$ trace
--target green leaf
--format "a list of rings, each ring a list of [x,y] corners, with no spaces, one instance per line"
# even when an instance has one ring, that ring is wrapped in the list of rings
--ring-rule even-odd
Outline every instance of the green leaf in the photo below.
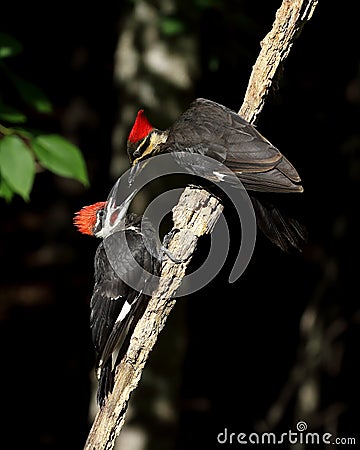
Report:
[[[27,118],[22,112],[11,106],[6,105],[0,102],[0,119],[1,119],[7,122],[20,124],[26,122]]]
[[[185,26],[183,22],[178,19],[167,17],[168,18],[163,18],[161,21],[161,30],[165,35],[172,36],[180,34],[184,32],[185,30]]]
[[[8,203],[12,198],[14,194],[13,190],[10,187],[2,177],[0,177],[0,197],[4,198]]]
[[[35,172],[35,164],[33,156],[22,139],[15,135],[9,135],[4,137],[0,141],[0,166],[1,176],[12,190],[22,196],[26,201],[29,200],[29,196],[33,183]]]
[[[0,59],[2,59],[14,56],[22,51],[22,47],[21,43],[11,36],[5,33],[0,33]]]
[[[12,74],[8,73],[11,79],[19,94],[25,102],[33,108],[40,113],[47,114],[52,112],[52,104],[41,89],[30,82],[21,78],[13,73]]]
[[[50,135],[40,135],[34,138],[32,142],[32,147],[42,166],[61,176],[73,178],[88,186],[89,184],[85,162],[79,149],[60,135],[52,134]]]

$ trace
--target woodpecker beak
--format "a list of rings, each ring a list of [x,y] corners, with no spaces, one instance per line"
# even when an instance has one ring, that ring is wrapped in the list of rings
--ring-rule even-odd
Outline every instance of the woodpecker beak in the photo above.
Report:
[[[96,237],[104,238],[115,232],[124,221],[129,207],[131,202],[137,193],[137,189],[136,189],[117,207],[115,201],[115,196],[110,195],[106,205],[105,212],[101,229],[96,233]],[[117,183],[113,189],[112,193],[116,193]]]
[[[129,178],[128,180],[129,186],[133,186],[132,185],[135,179],[145,166],[148,164],[149,160],[150,159],[145,159],[147,160],[139,161],[134,165],[132,167],[129,174]]]

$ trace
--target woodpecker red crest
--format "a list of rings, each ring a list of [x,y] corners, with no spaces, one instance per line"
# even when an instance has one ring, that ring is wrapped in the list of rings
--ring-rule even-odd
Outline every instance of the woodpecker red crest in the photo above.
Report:
[[[96,226],[99,216],[99,212],[104,210],[105,206],[106,206],[107,202],[97,202],[97,203],[83,207],[80,211],[76,212],[73,221],[74,225],[77,227],[78,231],[84,234],[92,235],[93,236],[95,232]]]
[[[130,204],[137,192],[135,188],[125,199],[122,203],[118,204],[116,201],[116,193],[118,192],[120,179],[119,179],[109,196],[108,201],[104,202],[98,202],[92,205],[86,206],[76,213],[74,219],[74,224],[81,233],[91,235],[100,238],[104,238],[117,231],[125,227],[124,221]]]
[[[127,150],[131,164],[133,165],[140,161],[142,161],[156,154],[160,148],[160,144],[166,143],[167,133],[157,129],[152,126],[146,117],[142,108],[138,113],[132,129],[129,135],[127,143]]]
[[[146,137],[148,136],[148,135],[154,128],[150,123],[146,117],[142,108],[138,113],[131,131],[129,135],[128,140],[130,143],[134,144]]]

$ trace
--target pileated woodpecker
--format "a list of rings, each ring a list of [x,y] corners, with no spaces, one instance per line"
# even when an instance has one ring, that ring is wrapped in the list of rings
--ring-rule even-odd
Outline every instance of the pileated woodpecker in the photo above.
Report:
[[[258,132],[255,127],[233,111],[222,105],[206,99],[199,98],[194,101],[169,129],[162,131],[153,127],[144,114],[144,110],[139,111],[128,138],[127,149],[132,167],[130,177],[130,181],[135,178],[149,158],[157,154],[171,153],[177,162],[194,174],[194,155],[204,155],[212,158],[228,167],[239,179],[247,190],[268,193],[298,193],[303,191],[300,178],[296,170],[280,151]],[[306,238],[305,228],[293,218],[285,218],[273,204],[250,193],[259,228],[271,241],[286,252],[292,246],[300,250]],[[204,162],[203,168],[197,158],[196,163],[197,174],[211,181],[232,182],[225,172],[211,170]]]
[[[110,201],[97,203],[84,207],[74,215],[74,223],[80,232],[86,234],[103,238],[96,251],[94,264],[95,274],[95,283],[90,304],[90,324],[96,356],[95,364],[98,381],[97,401],[101,407],[113,387],[115,370],[127,350],[133,330],[144,312],[150,297],[141,292],[148,280],[139,269],[140,265],[149,274],[159,275],[160,262],[157,244],[155,238],[155,231],[149,222],[133,214],[125,214],[133,194],[128,198],[121,206],[115,207]],[[124,280],[131,280],[138,289],[131,288]],[[139,265],[133,265],[128,251]]]

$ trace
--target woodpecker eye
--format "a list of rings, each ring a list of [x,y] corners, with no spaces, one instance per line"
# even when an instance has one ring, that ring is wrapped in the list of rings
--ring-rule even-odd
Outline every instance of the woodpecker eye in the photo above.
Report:
[[[97,219],[97,223],[98,222],[101,224],[103,220],[105,214],[105,210],[103,209],[99,209],[101,210],[98,210],[96,215]]]

